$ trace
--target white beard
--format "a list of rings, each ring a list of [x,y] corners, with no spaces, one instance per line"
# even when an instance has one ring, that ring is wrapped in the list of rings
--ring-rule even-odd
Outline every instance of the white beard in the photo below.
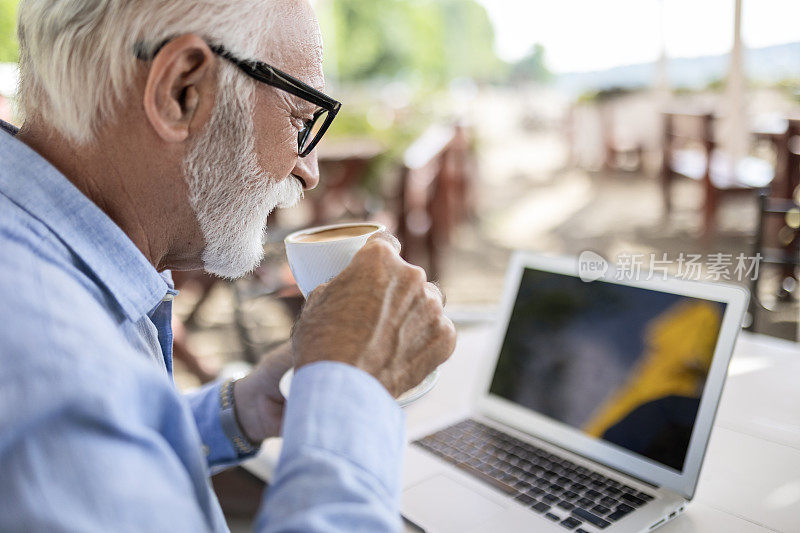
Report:
[[[227,278],[238,278],[250,272],[259,265],[264,255],[263,245],[268,215],[277,207],[291,207],[302,197],[302,184],[292,176],[278,181],[260,169],[255,153],[252,114],[252,107],[248,98],[236,96],[235,87],[227,87],[219,95],[219,102],[205,130],[189,152],[184,163],[189,191],[189,198],[205,240],[202,260],[206,271]]]

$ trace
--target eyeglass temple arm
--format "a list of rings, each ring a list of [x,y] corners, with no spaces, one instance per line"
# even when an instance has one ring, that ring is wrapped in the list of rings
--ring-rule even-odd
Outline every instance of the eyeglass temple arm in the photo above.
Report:
[[[281,88],[299,97],[310,100],[315,104],[335,112],[341,107],[341,103],[329,97],[316,96],[317,91],[301,81],[295,79],[275,68],[265,63],[241,60],[235,56],[222,46],[218,45],[210,45],[209,48],[216,54],[230,61],[246,72],[252,77]]]
[[[317,92],[302,82],[289,77],[268,64],[241,60],[235,56],[224,47],[220,45],[209,45],[209,49],[216,54],[230,61],[246,72],[250,76],[272,85],[277,86],[299,97],[307,99],[318,105],[327,109],[336,114],[341,107],[341,103],[329,97],[322,98],[313,93]],[[150,53],[144,42],[140,41],[134,44],[134,53],[138,59],[147,61],[155,57],[158,53],[171,39],[165,39]]]

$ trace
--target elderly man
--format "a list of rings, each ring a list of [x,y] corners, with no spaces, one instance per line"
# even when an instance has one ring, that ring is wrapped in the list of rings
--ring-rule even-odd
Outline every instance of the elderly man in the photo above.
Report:
[[[172,385],[170,313],[173,291],[168,270],[199,268],[227,277],[241,276],[260,262],[266,217],[274,207],[291,204],[319,181],[313,148],[339,104],[322,93],[321,38],[311,7],[300,0],[22,0],[19,9],[23,127],[0,132],[0,406],[0,531],[219,531],[227,528],[208,480],[210,468],[233,464],[255,452],[255,443],[282,433],[285,445],[259,517],[259,529],[267,531],[385,531],[399,528],[399,480],[404,439],[403,416],[393,398],[414,385],[453,352],[454,325],[443,316],[440,296],[420,270],[401,261],[390,237],[373,238],[340,276],[312,293],[289,344],[266,357],[253,373],[239,381],[216,384],[183,398]],[[297,370],[285,413],[276,380],[293,363]]]

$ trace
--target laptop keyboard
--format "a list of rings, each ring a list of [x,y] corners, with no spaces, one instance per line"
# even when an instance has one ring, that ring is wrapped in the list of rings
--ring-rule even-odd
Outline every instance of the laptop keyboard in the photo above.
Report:
[[[471,419],[467,419],[419,440],[415,444],[451,463],[460,469],[501,491],[538,513],[568,529],[581,533],[589,533],[580,527],[588,524],[602,530],[655,498],[653,496],[540,448]]]

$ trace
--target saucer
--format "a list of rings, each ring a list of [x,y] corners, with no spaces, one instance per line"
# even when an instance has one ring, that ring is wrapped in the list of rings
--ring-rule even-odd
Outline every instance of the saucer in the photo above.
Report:
[[[439,378],[439,370],[437,369],[428,375],[417,385],[399,396],[396,400],[400,407],[404,407],[414,402],[432,390]],[[291,386],[291,383],[294,373],[291,367],[282,377],[279,383],[279,389],[284,398],[288,398]]]

